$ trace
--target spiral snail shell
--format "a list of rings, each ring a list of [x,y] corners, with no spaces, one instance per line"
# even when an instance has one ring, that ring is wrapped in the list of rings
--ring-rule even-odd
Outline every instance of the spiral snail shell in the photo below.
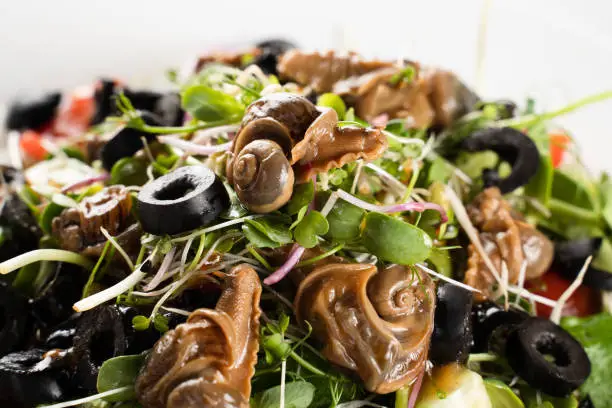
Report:
[[[423,370],[427,357],[430,339],[434,324],[435,296],[434,282],[427,275],[400,265],[393,265],[380,270],[369,264],[343,264],[335,263],[318,267],[304,279],[299,287],[295,302],[298,319],[302,322],[308,321],[312,325],[315,336],[324,344],[323,354],[334,363],[354,371],[360,376],[369,391],[383,394],[395,391],[404,386],[412,383]]]

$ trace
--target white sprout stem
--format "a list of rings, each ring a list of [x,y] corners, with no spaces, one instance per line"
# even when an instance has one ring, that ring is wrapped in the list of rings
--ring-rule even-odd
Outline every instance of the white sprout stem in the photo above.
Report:
[[[131,289],[143,279],[147,274],[138,269],[133,272],[124,279],[116,284],[102,291],[81,300],[77,302],[73,305],[73,309],[77,312],[81,312],[89,310],[118,296]]]
[[[321,213],[325,218],[330,213],[338,199],[338,194],[335,192],[333,192],[328,199],[321,211]]]
[[[133,385],[129,385],[100,393],[79,399],[59,403],[50,405],[43,405],[39,408],[60,408],[71,407],[80,405],[118,394],[135,389]]]
[[[582,283],[584,277],[592,260],[592,254],[586,260],[578,274],[576,278],[572,283],[563,293],[558,299],[556,304],[553,309],[550,316],[550,320],[555,324],[559,324],[564,306],[567,301],[571,296],[579,287]]]
[[[222,242],[227,239],[236,237],[241,235],[238,233],[228,233],[218,238],[209,249],[207,252],[194,269],[194,270],[198,270],[201,269],[208,260],[218,245]]]
[[[182,242],[197,237],[201,235],[221,229],[234,225],[242,223],[246,220],[255,219],[260,217],[263,215],[252,215],[232,220],[222,223],[206,228],[196,231],[188,235],[171,239],[171,242]]]
[[[127,254],[124,250],[118,243],[115,239],[116,238],[112,237],[104,227],[100,227],[100,230],[102,233],[121,255],[123,257],[130,269],[130,270],[134,270],[134,265],[133,263]]]
[[[516,294],[522,293],[522,296],[532,301],[552,307],[556,306],[557,301],[535,294],[528,291],[524,289],[520,289],[511,285],[507,286],[507,291],[511,293]]]
[[[445,192],[457,219],[481,257],[494,278],[501,287],[503,284],[500,275],[485,251],[480,240],[478,232],[471,222],[464,206],[461,201],[452,188],[446,186]]]
[[[502,261],[502,277],[503,287],[504,305],[504,309],[507,310],[509,306],[508,301],[508,293],[507,288],[509,284],[509,273],[506,261]]]
[[[87,258],[79,254],[70,251],[55,249],[38,249],[17,256],[1,263],[0,264],[0,274],[4,275],[12,272],[22,267],[35,262],[44,261],[51,261],[64,262],[78,265],[83,267],[89,269],[93,266],[93,262]]]
[[[528,260],[524,259],[521,265],[521,267],[519,271],[518,283],[519,291],[514,302],[514,305],[518,306],[519,303],[521,298],[522,293],[524,289],[524,285],[525,281],[527,265],[527,261]]]
[[[400,137],[396,135],[391,132],[384,130],[381,132],[386,136],[401,144],[412,144],[421,146],[425,146],[425,142],[421,139],[415,138],[408,138]]]
[[[9,158],[12,166],[17,169],[23,169],[23,163],[22,154],[20,146],[20,132],[16,131],[12,131],[8,133],[7,140],[7,145]]]
[[[280,396],[280,408],[284,408],[285,406],[285,387],[286,367],[286,359],[283,359],[281,363],[281,375]]]
[[[181,309],[163,306],[161,308],[169,312],[185,316],[190,316],[191,312]]]
[[[187,262],[188,253],[194,240],[194,238],[190,238],[186,243],[181,256],[181,261],[180,261],[182,266],[185,266]]]
[[[481,291],[468,285],[461,282],[457,281],[442,274],[436,272],[425,266],[421,264],[414,264],[419,268],[425,272],[439,279],[447,282],[467,290],[473,292],[477,293],[481,293]]]
[[[168,253],[165,256],[156,274],[153,278],[148,284],[143,287],[144,291],[148,292],[154,289],[162,282],[164,277],[166,273],[170,267],[174,257],[176,251],[176,247],[172,247]]]
[[[240,125],[236,124],[237,125],[225,125],[211,128],[202,130],[196,132],[194,137],[192,140],[193,143],[200,144],[206,142],[212,138],[212,137],[227,133],[234,132],[238,131]]]
[[[218,145],[214,145],[206,146],[202,145],[176,137],[167,135],[165,136],[159,136],[158,138],[160,142],[180,149],[189,154],[194,154],[206,156],[221,152],[228,151],[231,147],[233,142],[230,142]]]
[[[194,272],[190,272],[192,273],[188,273],[179,280],[169,285],[169,289],[158,301],[155,305],[152,311],[150,317],[150,321],[155,317],[159,310],[163,305],[163,303],[169,299],[175,291],[189,280],[193,276]]]
[[[350,190],[351,194],[355,194],[361,174],[364,164],[362,160],[358,160],[354,178]],[[316,182],[315,180],[315,184],[316,186]]]
[[[407,191],[407,187],[402,183],[395,178],[394,176],[387,172],[383,169],[371,163],[366,164],[367,169],[368,168],[379,174],[384,183],[385,181],[388,185],[396,190],[396,195],[403,197]]]

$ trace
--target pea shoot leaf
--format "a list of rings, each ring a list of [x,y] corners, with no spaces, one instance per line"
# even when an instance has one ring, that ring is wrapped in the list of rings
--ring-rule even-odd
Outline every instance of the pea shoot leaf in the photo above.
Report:
[[[144,362],[145,357],[142,355],[126,355],[115,357],[105,361],[100,368],[97,380],[97,389],[100,393],[126,386],[134,384]],[[132,390],[109,396],[104,399],[111,402],[131,400],[136,396],[133,390]]]
[[[204,85],[194,85],[185,89],[182,94],[182,104],[185,110],[195,118],[202,121],[209,122],[232,118],[238,118],[244,113],[245,107],[242,103],[238,102],[234,97]]]
[[[243,232],[249,241],[254,245],[259,248],[267,247],[274,248],[293,242],[291,231],[289,229],[289,224],[291,220],[288,216],[273,215],[250,220],[246,220],[242,227]]]
[[[362,234],[363,243],[370,253],[383,260],[404,265],[411,265],[426,260],[431,255],[432,242],[431,238],[421,229],[400,219],[383,214],[371,212],[366,215],[365,222]]]
[[[306,248],[311,248],[317,245],[318,241],[318,236],[321,236],[327,233],[329,229],[329,224],[325,217],[319,211],[312,211],[307,214],[304,217],[295,228],[294,236],[297,243]]]
[[[284,404],[285,408],[308,408],[312,402],[315,391],[315,386],[308,382],[304,381],[295,381],[285,384],[285,399]],[[253,396],[251,400],[251,408],[280,408],[281,386],[276,386]]]
[[[314,185],[312,181],[310,181],[307,183],[300,184],[295,186],[292,196],[287,206],[287,213],[290,215],[294,215],[298,213],[303,207],[310,204],[314,198]]]
[[[327,220],[329,224],[329,230],[327,234],[328,238],[335,242],[349,242],[354,240],[359,237],[360,231],[360,226],[366,211],[358,207],[343,200],[338,200],[328,215]]]
[[[584,347],[591,362],[591,374],[581,388],[582,392],[590,396],[594,406],[598,408],[612,408],[612,389],[610,386],[610,378],[612,378],[612,315],[607,313],[602,313],[597,315],[591,316],[584,318],[572,317],[568,317],[562,320],[562,327],[572,334]]]

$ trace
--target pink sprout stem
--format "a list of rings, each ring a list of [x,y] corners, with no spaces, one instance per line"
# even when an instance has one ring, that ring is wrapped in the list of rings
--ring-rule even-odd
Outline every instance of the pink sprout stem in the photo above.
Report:
[[[184,140],[174,136],[158,136],[158,140],[163,143],[183,150],[187,153],[207,156],[215,153],[222,152],[229,150],[232,146],[232,142],[216,145],[204,146],[190,141]]]
[[[416,381],[414,385],[410,391],[410,395],[409,400],[407,406],[407,408],[414,408],[416,404],[416,403],[420,390],[422,384],[425,371],[423,370],[419,376],[418,376]]]
[[[166,254],[156,274],[153,278],[144,288],[144,292],[149,292],[156,288],[163,280],[167,271],[168,271],[171,264],[173,260],[176,251],[176,247],[172,247],[170,251]]]
[[[275,284],[284,278],[295,266],[299,261],[305,250],[305,248],[295,243],[287,259],[284,264],[279,267],[276,271],[263,280],[264,284],[269,285]]]
[[[384,213],[393,213],[409,211],[413,211],[422,212],[426,210],[434,210],[440,213],[442,223],[445,223],[449,220],[445,210],[440,205],[429,202],[412,202],[389,205],[377,205],[366,202],[342,190],[337,190],[338,197],[356,206],[369,211]]]
[[[62,188],[61,193],[65,193],[84,187],[86,187],[97,182],[103,182],[109,179],[110,175],[106,172],[105,174],[98,176],[85,179],[68,185]]]

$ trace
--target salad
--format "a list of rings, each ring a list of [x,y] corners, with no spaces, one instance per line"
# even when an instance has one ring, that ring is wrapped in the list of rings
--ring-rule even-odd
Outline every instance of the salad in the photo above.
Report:
[[[402,59],[395,61],[369,60],[355,54],[304,52],[285,40],[269,40],[238,52],[206,54],[190,67],[168,71],[169,90],[137,90],[116,79],[104,79],[70,92],[55,92],[13,102],[5,124],[11,164],[1,167],[0,256],[0,401],[5,407],[176,408],[216,407],[293,408],[612,407],[612,184],[607,173],[594,177],[585,166],[570,132],[554,124],[558,116],[612,97],[612,91],[591,96],[554,111],[542,112],[535,101],[483,100],[451,72]]]

